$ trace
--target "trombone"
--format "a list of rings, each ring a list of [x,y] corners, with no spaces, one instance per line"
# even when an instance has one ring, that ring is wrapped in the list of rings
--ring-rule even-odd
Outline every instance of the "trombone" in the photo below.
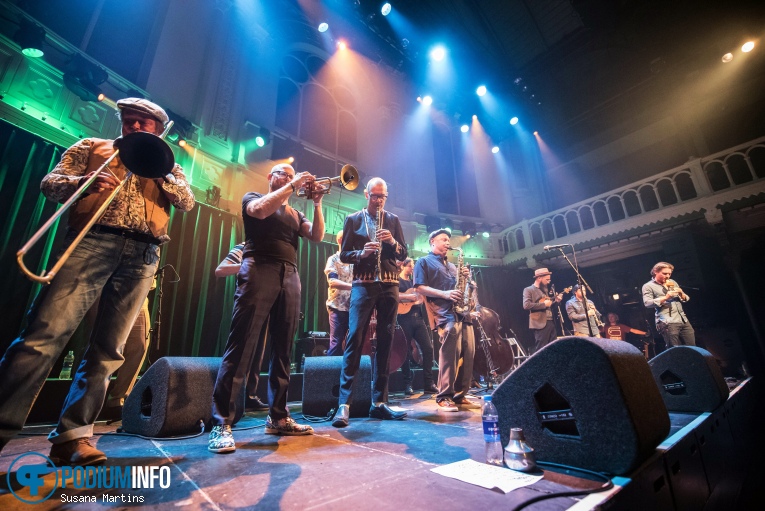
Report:
[[[350,191],[355,190],[359,182],[359,175],[357,170],[353,165],[346,164],[341,169],[340,175],[336,177],[330,178],[325,177],[306,184],[297,190],[297,196],[312,199],[316,196],[324,194],[329,194],[333,183],[339,181],[340,186]]]
[[[145,132],[134,132],[114,140],[115,151],[75,192],[35,234],[17,251],[17,261],[21,270],[30,280],[49,285],[76,247],[106,210],[133,174],[146,178],[154,179],[163,177],[170,174],[175,162],[171,147],[163,140],[173,125],[171,120],[160,136]],[[118,155],[128,171],[120,184],[116,186],[94,215],[82,229],[51,269],[38,275],[27,268],[23,260],[25,255],[54,224],[84,193],[91,184],[95,181],[102,170],[107,169],[109,165]]]

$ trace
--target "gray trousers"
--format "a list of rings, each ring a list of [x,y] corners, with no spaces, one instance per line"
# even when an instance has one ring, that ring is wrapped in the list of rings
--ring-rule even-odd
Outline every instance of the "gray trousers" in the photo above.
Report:
[[[435,399],[461,397],[470,389],[475,351],[475,344],[473,328],[471,324],[465,324],[461,321],[455,322],[450,322],[438,327],[439,340],[441,344],[439,355],[439,362],[438,393]],[[460,358],[462,358],[462,367],[458,366]]]

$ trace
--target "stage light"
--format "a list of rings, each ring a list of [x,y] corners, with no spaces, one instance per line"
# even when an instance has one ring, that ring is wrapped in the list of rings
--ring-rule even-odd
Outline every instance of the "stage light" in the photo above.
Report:
[[[612,300],[616,300],[615,301],[620,299],[620,295],[617,293],[618,294],[613,294],[612,298],[614,299]]]
[[[472,115],[472,120],[477,120],[477,115],[475,114]]]
[[[481,97],[485,95],[487,91],[487,88],[483,85],[482,85],[477,88],[476,93],[479,97]]]
[[[512,117],[510,120],[510,124],[512,125],[516,125],[519,121],[518,117]]]
[[[422,98],[422,103],[427,106],[431,105],[433,101],[432,97],[428,95],[427,95]]]
[[[381,13],[383,16],[387,16],[391,12],[392,8],[391,4],[387,2],[382,5],[381,9]]]
[[[493,148],[492,146],[492,153],[497,154],[499,152],[499,148],[498,146],[494,146]]]
[[[186,147],[187,143],[186,140],[182,139],[177,144],[181,147]]]
[[[430,57],[435,61],[443,61],[446,56],[446,50],[442,45],[441,47],[440,45],[433,48],[430,53]]]
[[[340,50],[345,50],[347,47],[346,41],[340,40],[337,43],[337,48]]]
[[[291,156],[288,159],[288,161],[290,164],[294,162],[295,160],[295,158]]]
[[[742,52],[747,53],[753,50],[755,45],[756,44],[752,41],[747,41],[741,48]]]
[[[537,136],[538,135],[538,131],[534,131],[533,134],[533,135]]]
[[[261,127],[258,132],[258,134],[255,138],[255,142],[258,147],[261,148],[269,144],[271,137],[271,133],[268,129]]]
[[[723,55],[722,60],[723,63],[728,63],[732,61],[733,59],[733,54],[729,52]]]
[[[66,65],[63,80],[66,87],[77,96],[84,101],[98,101],[102,93],[99,86],[108,79],[108,74],[104,69],[94,64],[87,60],[79,54],[75,54],[71,61]]]
[[[14,35],[13,40],[18,43],[22,50],[22,54],[28,57],[35,58],[39,58],[44,55],[43,46],[46,34],[44,29],[39,25],[31,22],[25,18],[21,20],[19,29]]]
[[[327,23],[325,22],[321,22],[318,27],[318,31],[321,33],[323,33],[327,31],[329,27]]]
[[[462,125],[460,129],[462,133],[467,133],[469,131],[469,127],[466,123],[465,125]]]
[[[482,234],[482,237],[487,239],[490,238],[490,233],[486,231],[485,230]]]
[[[264,147],[265,145],[265,141],[262,136],[258,136],[255,138],[255,142],[258,147]]]

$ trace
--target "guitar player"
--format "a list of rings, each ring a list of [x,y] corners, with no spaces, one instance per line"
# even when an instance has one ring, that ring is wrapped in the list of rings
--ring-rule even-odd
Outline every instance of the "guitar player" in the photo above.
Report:
[[[550,297],[549,292],[552,272],[545,268],[537,268],[534,273],[534,283],[523,290],[523,309],[529,311],[529,327],[534,334],[535,342],[535,353],[556,339],[556,331],[551,308],[553,304],[561,301],[563,293]]]
[[[438,389],[434,383],[432,371],[434,352],[432,337],[428,328],[424,323],[421,305],[422,299],[413,287],[412,276],[415,264],[411,258],[406,258],[401,265],[399,276],[399,301],[397,321],[404,333],[408,342],[414,340],[422,354],[421,364],[423,372],[424,394],[438,394]],[[410,367],[411,357],[407,357],[401,368],[404,377],[405,389],[405,394],[411,396],[414,392],[412,386],[414,374]],[[417,348],[413,346],[413,350]]]

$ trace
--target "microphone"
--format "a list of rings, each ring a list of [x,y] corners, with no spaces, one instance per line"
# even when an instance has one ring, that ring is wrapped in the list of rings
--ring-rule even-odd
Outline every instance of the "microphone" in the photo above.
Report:
[[[557,245],[547,245],[543,247],[544,251],[550,251],[548,250],[559,249],[568,246],[573,246],[570,244],[561,244]]]

